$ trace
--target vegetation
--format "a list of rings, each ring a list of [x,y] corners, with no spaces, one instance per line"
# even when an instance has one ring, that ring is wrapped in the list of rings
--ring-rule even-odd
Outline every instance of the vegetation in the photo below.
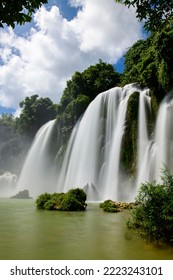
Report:
[[[167,168],[162,169],[161,183],[151,182],[150,184],[149,182],[143,183],[139,191],[139,193],[136,199],[139,205],[132,210],[132,216],[128,222],[128,227],[137,230],[141,236],[148,241],[155,243],[163,242],[168,243],[173,242],[173,175],[170,174]]]
[[[81,211],[85,210],[87,205],[85,201],[86,201],[86,194],[82,189],[76,188],[77,189],[72,189],[70,190],[66,193],[55,193],[51,194],[47,193],[42,194],[38,197],[36,201],[36,205],[38,209],[52,210],[67,211]]]
[[[6,24],[11,27],[14,28],[16,23],[21,25],[32,20],[32,13],[44,3],[46,3],[49,1],[45,0],[19,0],[10,0],[12,1],[6,0],[1,0],[0,5],[0,27],[3,27],[5,23]]]
[[[172,16],[173,10],[173,2],[169,0],[149,0],[151,1],[145,0],[115,0],[116,2],[121,3],[129,7],[131,6],[136,8],[136,14],[137,18],[141,21],[145,20],[144,26],[146,30],[155,31],[159,28],[161,28],[166,21]]]
[[[16,127],[20,134],[24,134],[29,137],[33,138],[40,127],[44,124],[50,120],[55,119],[56,115],[56,108],[52,101],[48,98],[38,98],[38,95],[33,95],[29,97],[26,97],[24,101],[20,102],[20,106],[22,109],[22,111],[19,118],[16,119]]]
[[[125,54],[125,67],[124,72],[122,78],[122,83],[124,84],[128,83],[135,82],[139,83],[142,87],[149,87],[151,91],[151,95],[155,97],[158,103],[160,102],[168,91],[172,88],[173,84],[173,67],[171,62],[171,58],[173,55],[173,51],[171,47],[173,43],[173,19],[168,21],[166,25],[160,30],[156,32],[151,34],[146,40],[140,40],[135,43]]]

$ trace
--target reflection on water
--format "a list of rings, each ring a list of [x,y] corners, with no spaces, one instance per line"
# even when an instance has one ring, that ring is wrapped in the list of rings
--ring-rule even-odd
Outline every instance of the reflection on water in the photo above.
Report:
[[[128,260],[132,259],[172,259],[173,253],[173,247],[166,246],[161,248],[155,247],[151,244],[147,244],[135,234],[130,233],[126,227],[127,214],[123,213],[106,213],[101,210],[97,204],[89,204],[85,212],[62,212],[39,210],[35,208],[34,200],[0,199],[0,259],[43,259],[70,259],[88,260],[93,259],[97,260],[102,259],[108,260],[111,259],[124,259]]]

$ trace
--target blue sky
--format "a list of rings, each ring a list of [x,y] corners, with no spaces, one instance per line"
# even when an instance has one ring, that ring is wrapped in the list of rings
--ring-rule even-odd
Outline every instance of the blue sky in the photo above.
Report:
[[[47,5],[43,6],[33,14],[33,21],[22,26],[16,26],[14,30],[10,28],[0,29],[0,114],[3,112],[19,112],[19,103],[26,97],[37,93],[41,97],[49,97],[53,102],[58,103],[65,87],[66,83],[76,71],[82,71],[88,67],[97,63],[101,59],[106,62],[115,65],[117,71],[123,72],[123,55],[133,43],[144,36],[142,32],[142,26],[136,19],[134,9],[129,9],[117,3],[113,0],[49,0]]]

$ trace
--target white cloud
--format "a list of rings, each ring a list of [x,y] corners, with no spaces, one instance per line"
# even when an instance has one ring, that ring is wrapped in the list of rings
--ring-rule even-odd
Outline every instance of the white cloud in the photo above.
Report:
[[[20,101],[24,99],[25,97],[36,93],[43,97],[49,96],[54,102],[58,102],[68,79],[73,75],[75,71],[82,71],[92,64],[97,63],[100,58],[105,61],[111,63],[115,63],[130,46],[138,39],[142,36],[141,30],[141,26],[136,20],[134,11],[116,3],[112,0],[71,0],[70,5],[74,7],[81,7],[73,20],[69,21],[61,15],[58,6],[53,6],[49,11],[42,7],[34,16],[35,26],[29,30],[28,34],[24,36],[16,35],[12,29],[5,30],[0,29],[0,105],[3,106],[17,108]]]

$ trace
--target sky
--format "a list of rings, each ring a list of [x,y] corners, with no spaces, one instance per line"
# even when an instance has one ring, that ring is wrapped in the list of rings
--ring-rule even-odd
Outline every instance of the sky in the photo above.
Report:
[[[143,38],[143,33],[142,24],[138,22],[135,16],[135,10],[116,3],[112,0],[49,0],[47,5],[44,5],[34,13],[32,22],[28,23],[23,26],[16,26],[14,30],[8,27],[0,28],[0,114],[7,112],[12,112],[17,116],[20,112],[19,107],[19,103],[27,97],[37,93],[40,97],[48,97],[55,103],[59,102],[67,82],[76,71],[82,72],[91,65],[95,65],[101,59],[105,62],[113,64],[118,72],[122,72],[123,68],[123,56],[128,49],[139,39]]]

